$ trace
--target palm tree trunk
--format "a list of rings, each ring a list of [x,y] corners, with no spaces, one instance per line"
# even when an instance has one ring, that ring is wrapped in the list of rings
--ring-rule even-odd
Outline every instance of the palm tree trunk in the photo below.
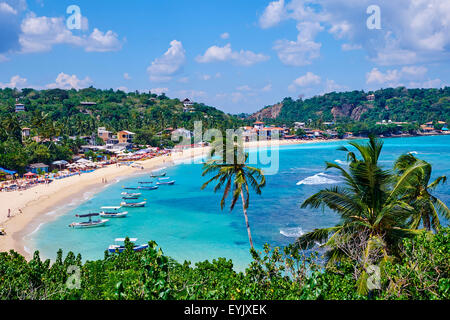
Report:
[[[247,230],[250,244],[252,250],[253,249],[254,249],[252,238],[251,234],[250,227],[248,219],[247,210],[245,207],[245,201],[243,192],[241,189],[241,197],[242,201],[243,209],[246,225]]]

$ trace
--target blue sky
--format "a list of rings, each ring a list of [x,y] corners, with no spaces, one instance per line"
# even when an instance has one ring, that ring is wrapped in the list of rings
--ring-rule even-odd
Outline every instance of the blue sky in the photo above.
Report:
[[[450,1],[434,0],[398,1],[340,0],[279,0],[275,1],[209,0],[158,0],[109,1],[103,0],[70,1],[28,0],[0,0],[0,87],[69,88],[82,88],[90,85],[100,88],[162,92],[171,97],[190,98],[219,108],[230,113],[253,112],[267,105],[281,101],[285,97],[311,96],[332,91],[369,90],[393,86],[422,87],[441,87],[449,84],[450,48]],[[76,4],[81,10],[81,30],[68,30],[66,8]],[[366,21],[373,13],[366,10],[371,5],[377,5],[380,10],[380,29],[368,29]]]

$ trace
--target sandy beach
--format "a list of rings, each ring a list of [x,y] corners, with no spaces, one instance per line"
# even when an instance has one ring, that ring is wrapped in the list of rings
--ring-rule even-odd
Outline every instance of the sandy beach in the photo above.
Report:
[[[0,237],[0,251],[15,250],[30,260],[30,254],[25,250],[23,237],[36,227],[36,221],[46,213],[75,199],[81,198],[86,191],[99,192],[105,184],[101,182],[105,179],[110,183],[115,183],[118,178],[149,171],[162,167],[169,166],[207,155],[209,147],[188,149],[168,155],[156,157],[148,160],[138,162],[144,169],[128,166],[119,166],[113,165],[88,173],[54,181],[50,184],[44,184],[22,191],[0,192],[0,227],[5,229],[6,235]],[[331,142],[335,140],[280,140],[277,144],[286,145],[325,142]],[[250,142],[245,144],[246,148],[264,147],[277,142],[266,141],[262,142]],[[11,217],[7,218],[8,210],[11,209]]]

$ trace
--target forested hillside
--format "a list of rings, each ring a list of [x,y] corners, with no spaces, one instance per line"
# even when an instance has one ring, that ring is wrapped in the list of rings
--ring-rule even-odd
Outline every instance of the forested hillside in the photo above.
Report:
[[[94,89],[93,87],[80,90],[63,90],[59,89],[45,90],[23,89],[21,91],[13,89],[0,89],[0,167],[23,172],[28,164],[37,162],[50,163],[56,160],[70,160],[84,142],[76,137],[96,135],[98,127],[104,127],[113,132],[128,130],[136,133],[134,142],[143,145],[161,146],[174,145],[170,138],[170,130],[163,131],[169,127],[193,130],[195,121],[201,120],[204,128],[236,128],[242,124],[242,120],[211,107],[196,103],[186,109],[180,99],[170,99],[163,94],[144,93]],[[15,104],[24,104],[25,111],[15,112]],[[27,138],[22,137],[22,128],[30,128],[30,134]]]
[[[403,87],[377,90],[373,92],[355,91],[338,93],[334,92],[304,100],[300,99],[285,98],[281,103],[283,108],[278,112],[272,112],[268,109],[274,108],[279,109],[279,103],[265,108],[250,117],[262,120],[269,119],[288,122],[316,120],[346,122],[350,121],[359,122],[373,122],[385,120],[417,122],[421,124],[430,121],[450,121],[450,86],[442,89],[407,89]],[[266,116],[275,114],[276,117]]]
[[[34,118],[38,115],[45,115],[46,119],[56,121],[58,125],[62,125],[63,133],[70,135],[90,135],[99,126],[104,126],[113,131],[125,129],[129,130],[150,129],[155,131],[163,129],[167,126],[193,128],[194,121],[202,120],[205,126],[209,126],[229,128],[234,126],[238,119],[214,108],[200,104],[194,104],[195,112],[183,112],[183,104],[177,99],[170,99],[164,95],[134,92],[128,93],[121,91],[94,89],[93,87],[80,90],[66,90],[56,89],[39,91],[31,89],[24,89],[20,91],[9,89],[0,90],[0,115],[2,119],[14,113],[14,104],[19,103],[25,104],[26,112],[20,114],[21,124],[32,127]],[[97,105],[89,106],[81,106],[81,102],[93,102]]]

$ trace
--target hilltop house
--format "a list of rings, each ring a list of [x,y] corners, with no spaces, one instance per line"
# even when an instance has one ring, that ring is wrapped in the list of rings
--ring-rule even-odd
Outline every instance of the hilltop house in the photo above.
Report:
[[[23,104],[18,103],[16,104],[15,105],[15,111],[16,113],[21,112],[27,111],[25,109],[25,105]]]
[[[183,112],[194,112],[195,110],[196,109],[192,106],[194,106],[194,102],[193,102],[187,98],[183,100],[183,104],[184,108],[183,107]]]
[[[375,95],[373,94],[369,94],[371,95],[367,95],[367,97],[366,97],[368,101],[374,101],[375,99]]]

